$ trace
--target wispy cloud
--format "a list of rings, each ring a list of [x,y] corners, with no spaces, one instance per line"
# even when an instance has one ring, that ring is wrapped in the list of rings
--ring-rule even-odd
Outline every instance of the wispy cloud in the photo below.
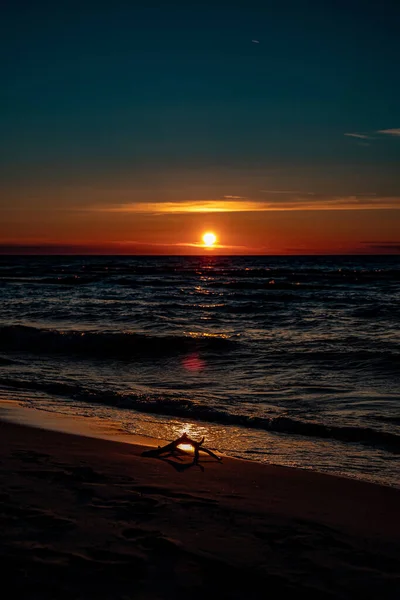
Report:
[[[260,190],[261,193],[270,194],[297,194],[302,193],[298,190],[265,190],[264,189]]]
[[[224,199],[235,200],[244,200],[248,198],[244,196],[228,195],[224,195],[223,197]]]
[[[384,251],[392,251],[396,253],[400,252],[400,241],[364,241],[360,243],[372,250],[377,251],[375,250]]]
[[[377,131],[377,133],[387,135],[396,137],[400,137],[400,128],[396,128],[392,129],[386,129]]]
[[[237,200],[219,200],[160,202],[154,202],[150,203],[144,202],[139,202],[117,205],[106,207],[95,207],[88,210],[97,210],[100,212],[120,212],[150,214],[163,214],[167,213],[172,214],[201,213],[237,212],[256,211],[258,206],[257,202],[235,199]]]
[[[393,128],[389,129],[378,130],[374,132],[375,134],[388,136],[395,137],[400,137],[400,128]],[[344,133],[344,137],[345,136],[362,140],[372,140],[377,139],[372,136],[367,134],[354,132],[350,132],[348,133]]]
[[[311,199],[309,194],[299,195],[294,194],[289,198],[283,199],[273,198],[269,201],[245,200],[236,199],[232,200],[217,200],[162,202],[154,202],[150,203],[140,202],[121,204],[110,206],[95,206],[84,210],[115,213],[135,213],[159,215],[168,214],[215,213],[286,211],[341,210],[367,210],[390,209],[400,209],[400,197],[396,196],[390,197],[382,197],[371,194],[365,194],[344,196],[314,195]]]
[[[314,192],[303,192],[299,190],[260,190],[260,193],[275,195],[275,194],[290,195],[300,194],[301,195],[315,195]]]
[[[365,134],[355,133],[344,133],[344,136],[360,139],[374,139],[370,136]]]
[[[157,248],[169,248],[173,247],[178,248],[188,248],[209,249],[211,248],[200,242],[190,242],[168,243],[161,243],[145,242],[133,240],[120,240],[109,243],[118,246],[124,245],[125,246],[135,246]],[[212,245],[212,249],[220,249],[241,250],[248,249],[248,246],[240,245],[227,245],[217,243]]]
[[[216,244],[211,248],[207,247],[203,244],[199,243],[146,243],[134,240],[119,240],[106,242],[102,244],[94,243],[79,244],[69,243],[46,243],[38,244],[26,242],[21,244],[17,242],[4,243],[0,242],[0,255],[6,255],[10,254],[21,255],[49,255],[53,254],[60,255],[103,255],[107,254],[124,255],[128,254],[139,255],[153,255],[168,254],[179,255],[183,252],[186,254],[203,254],[206,252],[212,254],[224,254],[263,253],[272,250],[266,246],[259,246],[255,247],[239,245],[230,245]]]

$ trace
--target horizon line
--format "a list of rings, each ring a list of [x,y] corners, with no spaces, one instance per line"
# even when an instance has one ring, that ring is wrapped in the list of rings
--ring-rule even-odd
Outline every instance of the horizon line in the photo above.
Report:
[[[111,254],[103,253],[58,253],[46,253],[42,252],[34,253],[23,252],[19,253],[6,252],[2,253],[0,249],[0,257],[33,257],[37,256],[50,257],[74,257],[81,258],[104,257],[133,258],[158,258],[162,257],[167,258],[211,258],[222,258],[220,257],[231,258],[264,257],[310,257],[314,256],[319,257],[346,256],[381,257],[396,257],[400,256],[400,250],[396,252],[385,252],[375,253],[359,251],[347,252],[318,252],[312,251],[304,253],[270,253],[224,254],[219,253],[187,254],[133,254],[115,253]]]

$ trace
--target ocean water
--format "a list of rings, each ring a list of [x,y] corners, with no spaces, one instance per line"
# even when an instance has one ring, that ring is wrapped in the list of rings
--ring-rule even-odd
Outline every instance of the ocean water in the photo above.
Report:
[[[36,409],[104,419],[117,424],[120,431],[170,439],[187,430],[193,437],[206,436],[207,445],[231,455],[259,461],[308,468],[394,485],[399,485],[400,421],[400,257],[215,257],[211,253],[203,257],[0,257],[0,397],[11,398]]]

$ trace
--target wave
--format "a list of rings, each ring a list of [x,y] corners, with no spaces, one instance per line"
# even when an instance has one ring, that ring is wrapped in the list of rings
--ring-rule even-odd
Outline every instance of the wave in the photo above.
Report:
[[[391,305],[376,304],[374,305],[366,306],[362,306],[357,308],[352,311],[352,316],[357,318],[364,319],[376,319],[378,320],[389,319],[393,321],[400,319],[400,311],[398,305],[390,304]]]
[[[381,448],[389,452],[396,454],[400,453],[400,435],[368,427],[329,425],[318,422],[307,421],[296,419],[286,416],[264,417],[233,413],[199,404],[189,400],[174,397],[139,394],[110,392],[86,388],[78,384],[36,381],[23,381],[5,377],[0,379],[0,384],[9,388],[40,391],[51,394],[69,397],[75,401],[89,403],[107,405],[115,408],[132,409],[140,412],[170,416],[234,426],[256,429],[278,433],[334,440],[350,443],[360,443]]]
[[[50,277],[40,277],[27,275],[20,276],[7,277],[1,276],[0,279],[0,283],[24,283],[28,285],[33,285],[37,286],[42,285],[50,285],[73,286],[93,284],[103,280],[103,278],[99,277],[83,276],[74,274],[66,276]]]
[[[241,289],[291,289],[297,287],[304,289],[319,289],[328,287],[357,286],[378,283],[397,283],[400,279],[400,269],[381,269],[305,268],[301,266],[261,268],[241,266],[230,268],[224,268],[216,264],[211,267],[195,266],[189,262],[185,265],[167,264],[153,265],[129,265],[121,263],[113,264],[91,264],[87,261],[83,264],[74,262],[69,265],[59,265],[55,263],[41,264],[19,264],[12,267],[0,267],[0,281],[33,281],[37,284],[52,285],[66,285],[71,286],[101,282],[122,286],[149,285],[160,287],[183,282],[191,282],[203,279],[208,286]]]
[[[356,308],[352,312],[353,317],[369,319],[375,319],[381,316],[383,311],[381,305],[375,305],[371,306],[364,306]]]
[[[265,291],[261,291],[257,292],[254,291],[250,294],[244,293],[246,290],[241,291],[233,291],[230,295],[229,293],[229,298],[235,300],[259,301],[271,303],[282,303],[280,304],[291,302],[302,302],[305,300],[301,296],[290,293],[282,294],[276,293],[270,294]]]
[[[368,419],[396,425],[400,425],[400,416],[380,415],[376,414],[372,414],[367,416]]]
[[[102,279],[99,277],[88,276],[74,275],[69,276],[51,277],[40,278],[42,279],[31,280],[32,283],[52,285],[65,285],[70,286],[81,285],[85,285],[89,284],[96,283]]]
[[[156,305],[156,310],[161,310],[165,311],[169,314],[173,314],[174,311],[196,311],[203,313],[208,310],[210,313],[235,314],[248,314],[265,313],[265,306],[260,302],[255,302],[251,301],[230,303],[226,302],[221,302],[213,304],[204,304],[194,301],[190,304],[186,303],[168,301],[157,306]],[[250,300],[247,296],[246,300]]]
[[[287,365],[292,364],[311,364],[320,368],[326,368],[330,371],[347,371],[351,369],[366,375],[371,371],[384,374],[390,372],[396,375],[400,374],[400,353],[398,350],[398,344],[395,344],[395,350],[373,349],[367,349],[362,347],[346,346],[346,339],[338,340],[336,344],[332,341],[331,345],[338,348],[315,349],[311,349],[304,344],[302,351],[294,350],[275,350],[274,357]],[[360,344],[364,345],[367,343],[360,340]],[[313,343],[317,346],[317,342]]]
[[[164,356],[199,351],[220,352],[235,348],[239,342],[231,338],[211,335],[155,335],[125,331],[126,332],[105,332],[45,329],[19,325],[0,326],[0,350],[19,351],[34,353],[83,354],[90,357],[105,357],[128,358],[134,356]]]
[[[345,256],[332,260],[314,257],[301,257],[280,259],[271,257],[246,259],[242,257],[230,258],[215,257],[210,260],[195,257],[165,258],[154,258],[104,257],[100,259],[96,257],[73,257],[65,258],[56,257],[39,259],[35,257],[25,258],[7,257],[0,260],[0,277],[27,275],[48,275],[83,276],[87,275],[106,277],[111,275],[122,276],[143,276],[166,275],[193,277],[214,275],[223,278],[268,278],[283,277],[292,281],[324,280],[351,282],[357,283],[375,280],[400,280],[400,271],[397,260],[381,257],[377,260],[366,257],[348,260]]]
[[[296,346],[275,347],[268,350],[263,341],[253,341],[237,336],[228,337],[221,335],[199,334],[178,334],[160,333],[154,334],[125,331],[65,330],[19,325],[2,325],[0,329],[0,352],[23,352],[33,354],[76,356],[87,358],[143,359],[155,357],[165,357],[198,352],[205,352],[218,355],[222,353],[243,350],[242,359],[248,359],[250,350],[252,359],[273,361],[279,364],[309,364],[335,371],[348,370],[381,372],[384,374],[388,372],[400,373],[400,358],[399,345],[388,342],[381,347],[375,342],[376,348],[366,348],[366,340],[349,337],[336,340],[317,339],[309,343],[303,341],[300,348]],[[255,307],[250,304],[246,304],[233,311],[240,313],[255,312]],[[220,314],[224,313],[227,307],[221,307]]]
[[[325,287],[321,284],[309,283],[301,283],[286,281],[276,281],[272,278],[267,281],[229,281],[219,280],[208,283],[208,287],[215,288],[238,290],[296,290],[300,289],[315,290]]]
[[[20,361],[9,359],[10,358],[1,357],[0,355],[0,366],[11,365],[20,363],[18,362]]]

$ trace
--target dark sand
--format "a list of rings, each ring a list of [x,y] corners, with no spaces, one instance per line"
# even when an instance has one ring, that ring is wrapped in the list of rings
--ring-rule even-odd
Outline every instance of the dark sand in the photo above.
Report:
[[[2,590],[3,598],[52,599],[138,599],[289,598],[400,598],[400,490],[311,472],[228,459],[221,464],[209,459],[202,461],[204,471],[197,467],[178,470],[170,462],[141,457],[142,447],[69,435],[0,422],[1,472],[0,502]]]

